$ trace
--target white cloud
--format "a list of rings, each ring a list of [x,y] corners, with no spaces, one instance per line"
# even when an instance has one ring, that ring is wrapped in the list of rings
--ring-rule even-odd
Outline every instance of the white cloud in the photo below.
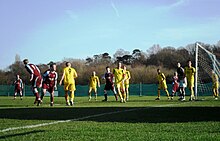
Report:
[[[187,0],[178,0],[178,1],[168,6],[168,8],[175,8],[183,5],[186,4]]]
[[[111,6],[113,9],[116,15],[116,16],[120,18],[120,16],[119,12],[117,8],[113,2],[112,0],[111,2]]]
[[[164,11],[168,11],[171,10],[175,8],[180,8],[178,7],[184,6],[188,4],[189,0],[177,0],[177,1],[173,3],[168,5],[164,5],[157,7],[156,6],[156,10],[162,11],[160,10]]]

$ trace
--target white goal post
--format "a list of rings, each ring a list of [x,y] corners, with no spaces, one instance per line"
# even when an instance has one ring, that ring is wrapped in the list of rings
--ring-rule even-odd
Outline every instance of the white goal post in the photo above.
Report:
[[[195,94],[196,100],[200,94],[208,93],[212,93],[212,78],[211,73],[213,69],[219,78],[220,76],[220,72],[219,67],[220,69],[220,64],[216,58],[216,56],[212,53],[203,47],[201,44],[197,43],[196,42],[195,49],[195,67],[196,71],[195,76]]]

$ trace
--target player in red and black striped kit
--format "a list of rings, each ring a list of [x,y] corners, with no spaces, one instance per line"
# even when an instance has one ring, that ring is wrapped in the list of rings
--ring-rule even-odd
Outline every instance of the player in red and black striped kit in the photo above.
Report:
[[[16,80],[14,82],[15,87],[14,91],[15,91],[14,95],[14,99],[16,99],[16,95],[19,93],[20,94],[20,98],[22,101],[22,96],[23,96],[22,92],[23,88],[23,84],[22,80],[19,75],[16,75]]]
[[[56,65],[55,63],[51,63],[50,65],[50,69],[48,69],[48,70],[44,72],[43,77],[43,81],[42,85],[43,91],[41,95],[41,103],[43,99],[43,98],[46,93],[47,90],[50,94],[50,105],[53,106],[54,102],[54,93],[55,87],[56,89],[58,75],[56,71]]]
[[[39,69],[36,65],[32,64],[29,64],[29,63],[28,59],[24,59],[23,62],[27,71],[29,72],[31,76],[30,75],[30,80],[32,84],[32,90],[36,98],[35,99],[35,100],[34,104],[38,103],[37,104],[38,107],[41,101],[38,90],[38,88],[41,88],[42,84],[42,80],[41,73]]]

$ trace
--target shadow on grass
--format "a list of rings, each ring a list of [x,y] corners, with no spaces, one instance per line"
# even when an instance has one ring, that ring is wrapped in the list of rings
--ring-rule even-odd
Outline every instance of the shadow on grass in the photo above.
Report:
[[[76,119],[82,121],[110,122],[116,122],[139,123],[143,123],[147,122],[147,123],[178,122],[189,122],[212,121],[220,121],[220,107],[139,107],[135,108],[135,107],[130,108],[126,107],[95,107],[87,108],[89,107],[83,108],[72,108],[26,108],[4,109],[0,109],[0,119],[10,119],[33,120],[63,120]]]
[[[27,132],[22,133],[12,134],[0,136],[0,139],[5,139],[13,137],[22,136],[32,134],[40,133],[41,132],[46,132],[43,130],[37,130],[33,131]]]

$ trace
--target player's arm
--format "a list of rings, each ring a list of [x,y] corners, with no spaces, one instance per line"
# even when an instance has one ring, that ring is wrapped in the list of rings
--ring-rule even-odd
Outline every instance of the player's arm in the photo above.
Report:
[[[65,75],[65,71],[63,71],[63,74],[59,83],[61,85],[62,85],[62,81],[63,81]]]
[[[50,71],[45,71],[43,75],[44,80],[47,76],[48,76],[49,72]]]
[[[185,67],[184,72],[186,78],[188,74],[187,73],[187,67]]]
[[[166,78],[164,74],[162,72],[161,75],[162,80],[163,82]]]
[[[78,77],[78,75],[76,71],[74,69],[73,77],[76,78]]]
[[[113,71],[112,82],[115,83],[115,69],[113,69]]]
[[[58,76],[57,72],[55,72],[55,80],[54,85],[55,89],[57,86],[57,82]]]
[[[123,70],[122,79],[122,81],[121,81],[124,85],[124,81],[126,80],[126,74]]]
[[[100,86],[100,82],[98,77],[97,76],[97,82],[99,88]]]
[[[193,67],[193,73],[197,72],[196,71],[195,67],[194,69]]]
[[[23,89],[23,82],[21,78],[20,81],[21,89]]]
[[[132,79],[131,78],[131,75],[129,71],[128,72],[128,80]]]

